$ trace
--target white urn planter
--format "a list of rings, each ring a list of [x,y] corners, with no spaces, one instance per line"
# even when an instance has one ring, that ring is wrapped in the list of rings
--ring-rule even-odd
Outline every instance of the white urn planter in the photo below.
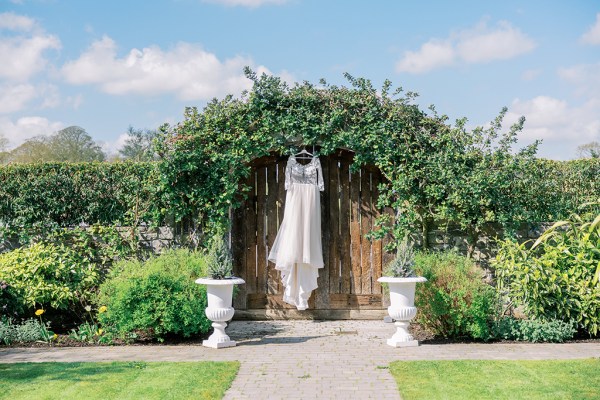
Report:
[[[388,312],[391,318],[395,320],[396,332],[391,338],[387,340],[387,344],[394,347],[401,347],[418,346],[418,341],[407,331],[411,320],[416,316],[417,309],[414,305],[416,283],[425,282],[427,278],[421,277],[387,277],[385,276],[378,279],[379,283],[387,283],[389,287],[390,297],[390,305],[388,308]]]
[[[232,306],[233,286],[237,284],[245,284],[244,279],[234,277],[232,278],[222,279],[198,278],[195,283],[207,286],[207,295],[208,305],[205,311],[206,315],[209,320],[213,321],[212,325],[214,332],[208,339],[203,341],[203,346],[214,348],[223,348],[236,346],[236,342],[231,340],[229,336],[224,332],[227,325],[227,321],[231,320],[234,315],[235,310]]]

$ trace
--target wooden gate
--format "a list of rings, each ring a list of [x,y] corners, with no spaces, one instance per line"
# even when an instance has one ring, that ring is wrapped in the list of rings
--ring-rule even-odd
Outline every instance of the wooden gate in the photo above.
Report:
[[[255,160],[252,165],[252,172],[246,184],[251,187],[247,200],[241,207],[233,211],[232,222],[232,245],[235,274],[246,281],[246,285],[241,285],[235,299],[236,318],[309,318],[332,319],[357,318],[378,318],[384,315],[385,300],[377,278],[381,276],[383,266],[389,261],[390,255],[384,254],[382,241],[368,241],[364,235],[371,230],[375,219],[380,212],[376,207],[378,185],[382,179],[380,171],[374,167],[364,167],[358,172],[350,174],[349,167],[353,160],[352,152],[340,150],[330,156],[320,156],[326,190],[321,193],[322,236],[324,268],[319,270],[318,289],[314,291],[309,301],[309,309],[301,312],[282,301],[283,288],[280,279],[280,273],[267,258],[283,217],[285,202],[284,178],[287,159],[283,157],[269,156]]]

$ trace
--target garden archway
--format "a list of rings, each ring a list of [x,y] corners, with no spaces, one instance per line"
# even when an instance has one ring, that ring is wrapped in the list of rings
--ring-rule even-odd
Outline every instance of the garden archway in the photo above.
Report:
[[[309,301],[309,310],[299,311],[282,301],[283,288],[280,279],[280,275],[273,263],[266,259],[283,217],[285,202],[284,175],[287,159],[274,154],[256,159],[251,164],[251,172],[245,184],[251,188],[246,199],[241,206],[232,212],[232,246],[235,275],[241,277],[246,281],[235,298],[236,318],[315,318],[339,319],[350,318],[375,318],[384,316],[385,300],[377,278],[381,276],[383,267],[391,256],[382,250],[388,239],[370,241],[364,236],[372,230],[375,219],[381,212],[391,213],[391,209],[377,210],[378,185],[383,179],[380,170],[373,166],[364,166],[351,174],[350,169],[355,154],[351,151],[339,149],[326,156],[320,156],[326,190],[321,195],[322,240],[325,265],[319,272],[318,289],[314,291]]]

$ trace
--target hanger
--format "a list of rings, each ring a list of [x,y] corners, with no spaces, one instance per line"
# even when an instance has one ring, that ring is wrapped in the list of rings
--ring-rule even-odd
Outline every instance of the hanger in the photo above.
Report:
[[[312,159],[313,157],[313,153],[308,152],[305,147],[304,149],[303,147],[302,151],[298,152],[293,156],[297,159]],[[313,147],[314,149],[314,146]],[[314,153],[314,150],[313,151]]]

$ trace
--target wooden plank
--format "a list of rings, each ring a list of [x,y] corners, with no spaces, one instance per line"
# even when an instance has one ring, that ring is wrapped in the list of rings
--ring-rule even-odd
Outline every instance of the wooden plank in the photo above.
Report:
[[[263,166],[257,169],[256,189],[257,195],[257,223],[256,227],[257,235],[257,254],[256,258],[257,284],[256,293],[266,293],[267,289],[267,252],[266,229],[266,219],[267,215],[266,200],[266,174],[267,168]]]
[[[277,229],[278,231],[283,219],[284,215],[286,195],[285,184],[285,170],[287,165],[287,161],[279,161],[277,165],[278,192],[277,199]],[[281,275],[280,271],[276,271],[278,284],[278,293],[283,293],[283,286],[281,283]]]
[[[236,310],[234,320],[326,320],[377,320],[381,321],[388,313],[386,309],[365,309],[361,310],[343,309],[309,310],[299,311],[295,309],[250,309],[246,310]]]
[[[330,309],[381,309],[382,298],[382,294],[330,294]]]
[[[267,170],[266,187],[267,191],[266,200],[266,210],[267,224],[266,228],[267,256],[268,256],[277,233],[278,224],[277,209],[278,192],[277,171],[278,164],[274,163],[267,166]],[[267,293],[272,294],[278,293],[279,287],[279,277],[274,262],[267,261]]]
[[[361,247],[360,210],[360,174],[356,172],[351,175],[350,192],[350,229],[351,251],[351,264],[352,272],[351,293],[358,294],[362,293]]]
[[[319,270],[319,274],[317,282],[318,286],[314,294],[315,302],[315,308],[320,309],[329,309],[329,278],[330,268],[329,261],[331,232],[330,231],[329,203],[331,196],[330,189],[327,184],[330,178],[329,171],[329,157],[319,157],[322,165],[323,179],[325,186],[325,190],[321,194],[321,235],[323,255],[324,267]]]
[[[361,249],[362,287],[362,294],[368,294],[372,293],[372,288],[371,249],[371,242],[364,237],[371,231],[371,200],[370,177],[370,173],[363,168],[361,171],[361,195],[360,212],[361,234]]]
[[[329,162],[329,201],[330,235],[329,248],[330,252],[329,257],[329,293],[339,293],[340,289],[340,277],[339,273],[340,251],[339,214],[339,174],[338,159],[335,157],[330,157]]]
[[[245,222],[245,237],[246,259],[246,288],[247,294],[256,293],[257,286],[256,273],[256,225],[257,221],[256,214],[256,168],[252,168],[251,174],[249,178],[250,181],[251,191],[245,204],[244,214]]]
[[[350,214],[350,193],[349,170],[349,165],[348,161],[344,160],[340,164],[339,174],[340,184],[340,211],[339,216],[340,238],[340,255],[341,277],[341,293],[351,293],[351,274],[352,270],[351,257],[351,242],[349,222]]]
[[[235,276],[238,276],[245,280],[246,278],[246,262],[245,239],[244,212],[244,208],[245,204],[243,204],[232,212],[232,237],[231,237],[233,264],[233,271]],[[234,308],[239,309],[247,309],[246,300],[246,285],[238,285],[238,291],[234,299]]]
[[[376,280],[382,276],[382,240],[377,240],[372,243],[372,293],[380,294],[382,291],[381,284]],[[379,211],[377,207],[377,201],[379,194],[378,186],[380,182],[381,176],[380,172],[377,170],[371,173],[371,193],[373,217],[372,218],[372,229],[374,228],[375,220],[379,215]]]
[[[264,293],[251,293],[247,295],[247,305],[248,309],[262,309],[266,308],[267,301],[266,300],[266,294]]]

